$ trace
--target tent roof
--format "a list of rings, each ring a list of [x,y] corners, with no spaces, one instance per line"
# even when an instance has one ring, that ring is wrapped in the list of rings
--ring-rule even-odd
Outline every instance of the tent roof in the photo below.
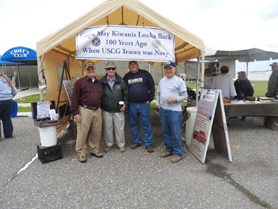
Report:
[[[37,54],[35,50],[25,47],[19,46],[18,47],[14,47],[8,50],[2,55],[1,60],[4,61],[14,62],[18,62],[31,65],[37,65]]]
[[[24,63],[11,62],[7,61],[2,61],[2,55],[0,55],[0,66],[4,65],[13,66],[20,65],[24,65]]]
[[[137,26],[160,27],[176,35],[175,52],[176,63],[181,62],[200,56],[205,49],[204,43],[202,39],[196,36],[180,26],[169,20],[137,0],[107,0],[71,23],[54,32],[37,42],[37,56],[39,57],[51,50],[57,51],[70,56],[75,57],[76,49],[76,34],[89,27],[101,25],[128,25]]]
[[[257,61],[270,60],[270,58],[274,59],[278,59],[278,46],[276,49],[262,46],[259,48],[250,48],[235,50],[232,49],[230,50],[226,48],[224,49],[219,49],[207,48],[206,51],[206,60],[216,60],[214,59],[221,60],[237,60],[241,62],[252,62],[256,60]]]

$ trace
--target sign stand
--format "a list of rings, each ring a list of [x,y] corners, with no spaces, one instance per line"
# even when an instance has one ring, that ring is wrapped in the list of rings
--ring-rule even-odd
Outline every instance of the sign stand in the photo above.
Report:
[[[226,118],[221,90],[211,90],[203,89],[201,92],[200,99],[198,105],[197,114],[194,127],[193,132],[191,139],[190,150],[203,164],[205,162],[206,156],[211,134],[212,132],[215,148],[219,152],[231,162],[232,162],[232,158],[231,153],[227,127]]]

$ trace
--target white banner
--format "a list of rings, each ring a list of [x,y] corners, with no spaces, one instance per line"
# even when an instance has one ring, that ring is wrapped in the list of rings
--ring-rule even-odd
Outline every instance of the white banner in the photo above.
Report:
[[[77,51],[76,55],[76,59],[84,59],[107,60],[136,60],[160,62],[175,61],[174,51],[175,43],[175,36],[163,29],[159,28],[128,26],[109,26],[105,25],[105,26],[90,27],[76,35],[76,47]]]

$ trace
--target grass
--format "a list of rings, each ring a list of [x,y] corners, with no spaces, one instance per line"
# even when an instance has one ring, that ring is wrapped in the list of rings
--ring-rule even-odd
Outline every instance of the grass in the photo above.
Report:
[[[254,96],[257,97],[264,97],[267,90],[268,81],[251,81],[252,84],[254,89]],[[33,95],[24,97],[14,100],[18,103],[27,103],[36,102],[40,101],[40,94],[35,94]],[[18,112],[31,112],[31,107],[20,107],[19,105],[18,110]],[[196,83],[186,83],[186,86],[192,88],[192,89],[196,89]],[[156,108],[155,103],[152,103],[151,105],[151,109],[155,109]],[[183,106],[186,106],[186,103],[184,103]]]
[[[27,103],[36,102],[40,101],[40,94],[35,94],[33,95],[32,95],[20,98],[15,100],[17,103]]]
[[[24,107],[18,106],[18,112],[31,112],[31,107]]]

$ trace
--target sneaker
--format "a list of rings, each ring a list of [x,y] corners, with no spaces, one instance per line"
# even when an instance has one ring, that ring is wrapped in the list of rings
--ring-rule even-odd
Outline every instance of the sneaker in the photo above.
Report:
[[[125,147],[119,147],[120,152],[125,152],[126,148],[125,150]]]
[[[87,161],[87,157],[83,155],[84,156],[79,156],[79,161],[82,163],[86,163]]]
[[[102,158],[103,156],[103,154],[102,153],[98,151],[99,152],[91,153],[91,155],[97,157],[98,158]]]
[[[104,152],[109,152],[111,150],[111,146],[107,146],[104,148]]]
[[[140,146],[141,146],[141,144],[133,143],[130,147],[131,149],[135,149]]]
[[[165,151],[163,152],[162,152],[160,156],[161,158],[166,157],[174,154],[172,153],[174,152],[169,152]]]
[[[153,147],[151,146],[147,146],[146,148],[149,153],[153,153],[154,151]]]
[[[171,163],[175,163],[180,161],[180,159],[181,161],[183,157],[181,157],[173,156],[171,159]]]

